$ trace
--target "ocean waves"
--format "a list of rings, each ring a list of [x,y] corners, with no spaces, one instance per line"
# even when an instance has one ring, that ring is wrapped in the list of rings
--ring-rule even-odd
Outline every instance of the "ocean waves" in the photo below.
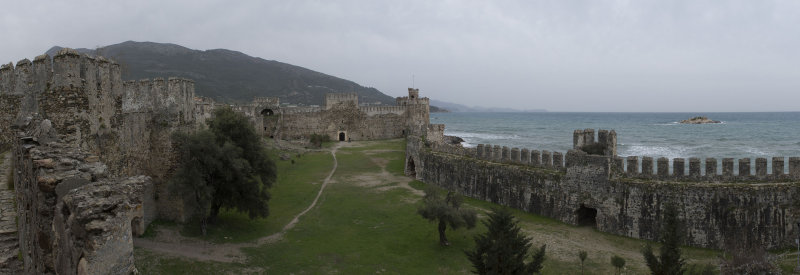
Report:
[[[612,129],[616,131],[618,140],[618,156],[642,156],[676,158],[749,158],[778,156],[791,157],[800,156],[800,144],[797,140],[797,133],[800,133],[800,113],[714,113],[714,119],[724,121],[724,124],[695,125],[685,125],[676,122],[696,114],[685,113],[531,113],[527,114],[511,113],[438,113],[430,115],[435,121],[446,125],[445,134],[459,136],[465,140],[464,146],[473,147],[478,144],[490,144],[503,146],[565,152],[572,147],[573,138],[572,134],[575,129]]]

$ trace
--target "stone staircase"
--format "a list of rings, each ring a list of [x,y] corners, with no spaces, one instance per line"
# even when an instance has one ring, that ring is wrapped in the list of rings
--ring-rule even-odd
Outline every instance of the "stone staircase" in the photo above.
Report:
[[[16,219],[17,215],[14,203],[15,196],[13,191],[8,189],[7,182],[7,176],[11,167],[11,153],[7,152],[0,155],[3,161],[0,165],[0,274],[16,274],[21,272],[22,262],[18,259],[19,247]]]

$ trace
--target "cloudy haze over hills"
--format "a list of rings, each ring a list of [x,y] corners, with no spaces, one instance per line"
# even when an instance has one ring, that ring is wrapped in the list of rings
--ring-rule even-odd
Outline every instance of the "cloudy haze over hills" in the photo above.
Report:
[[[30,59],[56,45],[77,48],[94,48],[131,40],[178,44],[195,50],[230,49],[252,56],[300,66],[380,90],[391,96],[404,95],[407,86],[417,86],[426,97],[465,105],[560,111],[800,111],[800,27],[800,1],[363,1],[201,1],[181,2],[159,1],[11,1],[0,12],[0,31],[4,42],[0,48],[0,63]]]

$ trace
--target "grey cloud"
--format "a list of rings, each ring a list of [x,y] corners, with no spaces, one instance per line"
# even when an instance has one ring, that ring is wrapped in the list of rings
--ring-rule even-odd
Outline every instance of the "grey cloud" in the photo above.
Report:
[[[89,48],[130,40],[174,43],[197,49],[227,48],[255,56],[299,65],[375,87],[390,95],[402,95],[414,74],[418,88],[429,97],[463,104],[572,111],[798,111],[800,99],[800,27],[800,2],[794,1],[313,1],[132,1],[128,2],[106,1],[15,1],[0,12],[0,34],[4,39],[0,60],[5,62],[34,57],[54,45]]]

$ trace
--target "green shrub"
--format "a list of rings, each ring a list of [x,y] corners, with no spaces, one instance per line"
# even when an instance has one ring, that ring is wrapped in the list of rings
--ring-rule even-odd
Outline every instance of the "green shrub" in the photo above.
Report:
[[[310,137],[310,142],[313,146],[320,149],[323,142],[328,142],[330,141],[330,137],[328,135],[316,134],[312,134]]]

